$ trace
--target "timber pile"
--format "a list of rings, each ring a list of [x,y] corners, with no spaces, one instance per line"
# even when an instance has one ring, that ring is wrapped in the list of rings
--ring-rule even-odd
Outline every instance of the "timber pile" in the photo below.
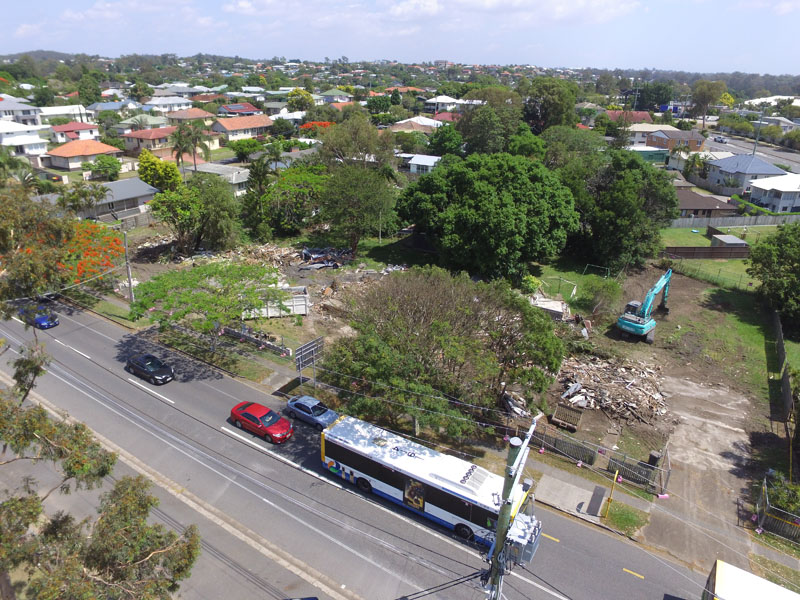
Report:
[[[558,380],[563,384],[564,393],[560,396],[563,401],[580,408],[601,410],[614,421],[639,422],[653,425],[656,419],[667,412],[666,397],[661,391],[657,370],[642,363],[630,365],[615,361],[592,357],[585,362],[569,356],[562,364]]]

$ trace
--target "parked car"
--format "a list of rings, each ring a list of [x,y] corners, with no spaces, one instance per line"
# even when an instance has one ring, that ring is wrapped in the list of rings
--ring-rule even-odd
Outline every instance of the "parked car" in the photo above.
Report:
[[[152,354],[140,354],[129,357],[127,360],[125,370],[142,378],[155,385],[166,383],[174,378],[174,371],[173,367],[167,364]]]
[[[59,320],[56,314],[46,306],[33,304],[29,304],[20,308],[18,312],[21,320],[28,325],[41,329],[48,329],[59,325]]]
[[[246,430],[261,436],[267,441],[277,444],[283,443],[289,440],[293,434],[293,428],[290,421],[269,408],[254,402],[242,402],[231,408],[230,419],[237,428]]]
[[[287,403],[288,414],[293,419],[297,418],[314,426],[320,431],[334,422],[340,416],[336,412],[330,409],[323,403],[314,397],[304,395],[292,397]]]
[[[726,144],[728,141],[728,139],[723,136],[715,136],[713,139],[714,141],[722,144]]]

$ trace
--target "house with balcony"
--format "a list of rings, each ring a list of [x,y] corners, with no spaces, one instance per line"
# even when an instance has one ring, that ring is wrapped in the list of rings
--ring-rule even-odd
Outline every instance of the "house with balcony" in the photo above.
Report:
[[[777,176],[786,175],[785,171],[758,157],[750,154],[739,154],[728,158],[710,161],[707,181],[713,191],[726,195],[749,193],[754,180]]]
[[[172,134],[177,128],[176,126],[168,126],[159,128],[138,130],[126,133],[121,136],[124,140],[126,153],[132,156],[138,156],[143,149],[154,151],[169,147],[170,143],[169,139]]]
[[[118,148],[93,140],[74,140],[47,152],[42,158],[44,165],[59,169],[72,170],[76,170],[80,169],[83,162],[92,162],[99,156],[105,154],[119,158],[122,153]]]
[[[84,140],[88,139],[99,140],[100,138],[99,126],[95,124],[76,122],[74,121],[69,123],[50,127],[50,135],[52,143],[61,144],[75,140]]]
[[[82,104],[47,107],[40,107],[40,119],[43,124],[49,123],[51,118],[65,118],[79,122],[86,123],[91,120],[86,108]]]
[[[43,154],[47,151],[47,141],[39,136],[39,132],[43,126],[31,125],[25,125],[9,120],[0,119],[0,145],[6,148],[12,156],[39,156]]]
[[[247,182],[249,177],[249,169],[235,166],[213,163],[204,163],[196,165],[196,171],[215,175],[225,180],[228,184],[235,197],[240,197],[246,193]],[[185,175],[189,175],[195,171],[194,167],[187,166],[183,170]]]
[[[751,202],[774,212],[800,212],[800,175],[792,173],[774,177],[769,177],[751,181]]]
[[[256,138],[266,135],[273,122],[271,118],[265,115],[234,117],[217,120],[211,127],[212,131],[222,134],[228,142],[243,139]]]
[[[24,125],[41,125],[41,120],[40,116],[41,109],[31,105],[22,99],[7,95],[4,95],[0,97],[0,120],[12,121]]]
[[[648,145],[648,136],[660,131],[679,131],[676,127],[662,124],[642,123],[636,123],[628,126],[629,138],[629,146],[644,146]]]

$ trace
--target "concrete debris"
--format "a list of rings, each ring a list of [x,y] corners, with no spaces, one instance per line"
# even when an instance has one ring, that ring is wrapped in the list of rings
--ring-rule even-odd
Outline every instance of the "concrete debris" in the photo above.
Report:
[[[506,391],[503,396],[503,402],[508,412],[518,417],[529,418],[532,414],[525,408],[527,404],[524,398],[518,393],[511,391]]]
[[[652,426],[657,418],[666,414],[668,410],[665,395],[661,392],[658,368],[654,369],[642,363],[634,365],[626,364],[616,360],[607,360],[595,357],[577,359],[569,356],[562,364],[559,379],[565,390],[561,397],[575,407],[602,410],[612,421],[642,422]]]
[[[354,258],[352,250],[348,248],[343,249],[327,248],[304,248],[300,253],[300,257],[306,264],[299,269],[302,270],[318,270],[324,268],[332,268],[337,269]]]

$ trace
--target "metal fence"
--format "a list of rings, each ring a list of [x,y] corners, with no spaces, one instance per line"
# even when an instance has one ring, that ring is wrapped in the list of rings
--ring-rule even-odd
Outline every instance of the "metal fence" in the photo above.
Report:
[[[758,500],[755,506],[755,515],[758,527],[764,530],[794,541],[800,541],[800,516],[787,512],[770,504],[768,487],[766,478],[763,479]]]
[[[703,280],[723,288],[755,291],[755,283],[753,279],[745,273],[739,273],[719,268],[710,267],[706,265],[693,264],[692,259],[685,259],[681,257],[663,253],[662,256],[673,261],[671,267],[675,272],[697,279]]]
[[[714,217],[679,218],[672,220],[670,227],[677,228],[700,228],[709,226],[722,227],[749,226],[762,225],[775,225],[793,222],[800,221],[800,215],[759,215],[756,216]]]
[[[664,449],[661,466],[638,460],[623,453],[585,441],[579,440],[551,426],[545,426],[535,430],[532,439],[532,444],[537,444],[546,451],[550,451],[574,461],[614,474],[617,470],[624,481],[638,486],[651,493],[662,494],[667,491],[671,469],[668,448]]]

